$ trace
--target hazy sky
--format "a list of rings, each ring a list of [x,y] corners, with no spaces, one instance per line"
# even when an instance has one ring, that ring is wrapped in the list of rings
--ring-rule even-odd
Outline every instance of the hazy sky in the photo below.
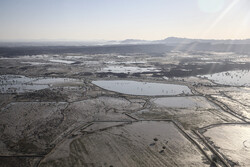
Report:
[[[156,39],[163,39],[170,36],[194,38],[206,38],[225,39],[229,38],[234,39],[239,39],[250,38],[250,0],[0,0],[0,40],[36,40],[40,39],[49,40],[97,40],[101,39],[108,40],[139,39],[155,40]]]

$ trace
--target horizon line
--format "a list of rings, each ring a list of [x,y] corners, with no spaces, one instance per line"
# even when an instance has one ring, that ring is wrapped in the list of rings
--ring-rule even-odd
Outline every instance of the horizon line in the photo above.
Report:
[[[15,43],[24,42],[22,43],[29,42],[110,42],[114,41],[118,42],[128,40],[133,40],[150,41],[156,41],[165,40],[169,38],[185,39],[194,40],[210,40],[225,41],[232,40],[230,41],[242,40],[240,41],[246,40],[250,40],[250,36],[249,38],[227,38],[221,39],[223,38],[218,39],[208,38],[197,38],[181,37],[169,36],[169,37],[161,39],[150,40],[146,39],[128,38],[119,40],[111,39],[95,39],[87,40],[81,39],[83,40],[77,39],[4,39],[0,40],[1,43]]]

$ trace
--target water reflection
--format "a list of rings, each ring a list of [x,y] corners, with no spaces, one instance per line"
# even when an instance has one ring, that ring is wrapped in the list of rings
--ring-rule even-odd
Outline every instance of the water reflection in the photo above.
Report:
[[[126,80],[117,80],[109,81],[101,80],[99,81],[93,81],[92,83],[100,87],[108,90],[113,91],[120,93],[128,94],[133,95],[141,95],[154,96],[169,95],[188,94],[192,94],[190,89],[187,86],[172,84],[153,83],[147,82],[128,81]]]

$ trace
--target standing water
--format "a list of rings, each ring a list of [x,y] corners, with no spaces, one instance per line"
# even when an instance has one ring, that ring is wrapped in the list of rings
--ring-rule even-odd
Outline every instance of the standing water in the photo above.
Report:
[[[165,84],[159,83],[141,82],[135,81],[121,80],[117,80],[109,81],[101,80],[99,81],[93,81],[92,83],[104,89],[120,93],[132,95],[137,95],[156,96],[172,95],[187,94],[192,94],[190,89],[186,86],[173,84]]]

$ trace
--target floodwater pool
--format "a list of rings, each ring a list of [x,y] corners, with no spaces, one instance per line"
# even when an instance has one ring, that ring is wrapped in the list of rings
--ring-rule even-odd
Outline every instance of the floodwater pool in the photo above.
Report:
[[[104,89],[120,93],[134,95],[156,96],[162,96],[166,95],[168,96],[172,95],[187,94],[192,94],[191,90],[186,86],[183,85],[171,84],[158,83],[144,82],[133,81],[125,80],[113,80],[109,81],[105,80],[101,80],[97,81],[93,81],[92,83]]]
[[[84,81],[81,80],[69,78],[60,78],[44,77],[40,77],[32,78],[20,75],[0,75],[0,93],[17,93],[32,92],[36,90],[40,90],[44,89],[49,88],[52,86],[54,86],[62,84],[68,84],[75,83],[80,84]]]
[[[230,71],[218,73],[213,74],[209,75],[204,75],[199,77],[206,78],[215,82],[216,83],[225,85],[238,86],[250,86],[250,71],[248,70],[238,70],[234,71]]]

